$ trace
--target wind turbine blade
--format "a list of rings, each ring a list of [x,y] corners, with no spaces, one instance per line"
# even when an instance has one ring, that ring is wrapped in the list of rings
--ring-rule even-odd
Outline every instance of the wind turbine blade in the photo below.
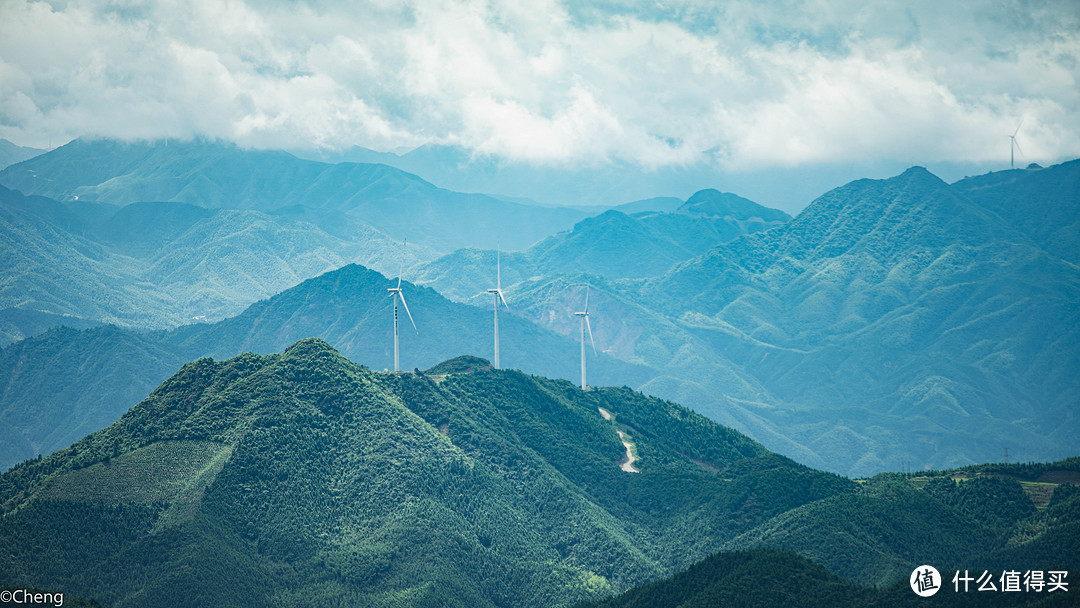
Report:
[[[1023,156],[1023,153],[1018,142],[1014,137],[1013,142],[1018,152]]]
[[[590,287],[587,283],[587,288],[586,295],[584,311],[586,313],[588,313],[588,307],[589,293]]]
[[[402,280],[403,261],[399,262],[399,274],[398,278],[397,289],[400,289]]]
[[[588,330],[589,337],[592,344],[592,347],[594,351],[594,355],[598,354],[597,353],[595,345],[595,342],[593,338],[593,334],[591,330],[591,324],[587,315],[585,315],[584,318],[586,327]]]
[[[414,328],[414,331],[418,334],[418,330],[412,317],[408,307],[405,300],[403,292],[398,292],[399,296],[400,294],[402,304]]]
[[[497,248],[497,289],[500,290],[500,297],[501,295],[501,251]]]
[[[497,293],[500,299],[508,311],[510,310],[508,305],[502,292],[500,288],[499,290],[498,288]]]
[[[1020,122],[1016,128],[1012,136],[1014,139],[1020,129],[1024,121],[1023,117]]]

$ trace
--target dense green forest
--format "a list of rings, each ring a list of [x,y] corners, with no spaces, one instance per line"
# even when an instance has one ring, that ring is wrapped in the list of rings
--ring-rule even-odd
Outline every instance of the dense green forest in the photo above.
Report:
[[[956,571],[942,571],[943,586],[930,598],[919,597],[911,590],[906,579],[890,586],[877,588],[861,586],[830,572],[818,564],[789,552],[765,549],[716,553],[673,577],[635,588],[619,596],[606,600],[579,604],[576,608],[709,608],[722,606],[726,608],[769,608],[777,606],[815,608],[837,606],[856,608],[892,608],[928,606],[971,607],[1063,607],[1076,605],[1075,590],[1048,592],[1042,591],[1002,592],[978,591],[972,586],[964,593],[962,583],[957,593],[951,580]]]
[[[603,598],[676,573],[725,548],[776,547],[802,553],[750,553],[752,560],[779,560],[816,582],[821,593],[879,597],[857,583],[885,586],[903,584],[912,567],[929,561],[945,568],[1074,566],[1079,492],[1059,480],[1076,470],[1076,461],[995,471],[964,470],[913,476],[883,475],[857,482],[804,467],[679,405],[616,387],[583,391],[569,382],[489,368],[481,358],[460,357],[425,372],[379,373],[350,362],[324,342],[307,338],[277,355],[246,354],[221,362],[206,358],[187,364],[117,422],[46,458],[27,460],[0,478],[0,584],[54,589],[114,606],[240,605],[501,606],[562,606]],[[626,453],[619,432],[635,447],[637,473],[619,468]],[[1048,500],[1036,507],[1039,483],[1055,487]],[[1060,482],[1021,481],[1050,475]]]
[[[118,606],[199,604],[217,596],[245,605],[398,605],[549,606],[603,596],[686,566],[720,547],[722,542],[796,506],[854,489],[850,481],[803,467],[684,408],[618,388],[583,391],[567,382],[495,370],[444,375],[376,373],[350,362],[319,340],[304,340],[279,355],[243,355],[224,362],[205,359],[188,364],[114,424],[46,458],[27,461],[0,478],[0,580],[60,589]],[[625,451],[616,431],[628,432],[637,447],[642,473],[626,473],[617,466]]]

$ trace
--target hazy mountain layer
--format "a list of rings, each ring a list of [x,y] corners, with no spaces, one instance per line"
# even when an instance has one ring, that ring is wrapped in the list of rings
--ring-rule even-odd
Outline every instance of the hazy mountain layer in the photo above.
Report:
[[[18,342],[0,350],[0,422],[7,431],[0,445],[0,468],[6,469],[17,462],[66,447],[85,436],[113,423],[134,404],[141,400],[186,359],[162,345],[152,337],[110,326],[78,331],[68,328],[60,328]]]
[[[19,146],[5,139],[0,139],[0,169],[16,163],[24,161],[46,152],[46,150],[38,149],[29,147]]]
[[[442,187],[465,192],[484,192],[506,197],[539,201],[544,204],[608,205],[651,197],[686,197],[704,188],[721,188],[793,213],[824,192],[860,177],[888,177],[904,170],[907,166],[897,161],[834,164],[822,163],[785,167],[747,167],[737,172],[721,172],[716,162],[707,158],[690,165],[679,164],[645,171],[639,166],[615,162],[569,166],[556,164],[546,166],[483,155],[456,147],[428,144],[403,154],[383,153],[358,147],[338,152],[322,150],[295,151],[299,156],[325,162],[382,163],[418,175]],[[952,180],[986,171],[987,164],[939,162],[933,168],[935,172]]]
[[[677,263],[690,259],[739,236],[772,228],[790,219],[784,212],[764,207],[732,194],[707,189],[697,193],[670,213],[641,212],[630,216],[614,209],[578,222],[572,229],[549,237],[522,251],[504,253],[500,258],[504,285],[510,285],[538,276],[589,273],[610,279],[651,277],[662,273]],[[454,299],[476,301],[477,294],[484,294],[495,282],[496,252],[464,249],[442,257],[413,271],[411,277],[418,282],[429,286]]]
[[[380,164],[328,164],[299,159],[285,152],[242,150],[231,144],[204,142],[135,143],[79,139],[48,153],[0,172],[0,184],[27,194],[37,194],[61,200],[100,201],[119,205],[147,201],[185,202],[205,207],[298,213],[300,218],[317,223],[344,214],[352,216],[400,240],[406,239],[444,252],[470,246],[523,248],[570,225],[588,215],[580,210],[523,205],[476,194],[466,194],[440,189],[414,175]]]
[[[742,236],[691,258],[723,235],[722,227],[745,203],[710,193],[675,213],[603,214],[522,252],[506,253],[504,285],[515,314],[576,339],[578,327],[571,314],[583,305],[585,283],[592,283],[592,319],[599,350],[649,371],[609,381],[677,399],[801,462],[858,476],[886,469],[953,466],[1001,458],[1006,446],[1015,458],[1052,460],[1078,451],[1067,422],[1076,416],[1080,282],[1073,252],[1080,250],[1074,224],[1078,162],[1045,169],[980,176],[951,186],[918,168],[890,180],[860,180],[823,196],[792,221],[771,230]],[[82,307],[109,308],[96,316],[120,322],[174,298],[189,306],[180,314],[198,316],[231,293],[204,278],[223,277],[251,296],[263,278],[288,277],[291,260],[317,266],[326,261],[317,243],[291,234],[280,218],[313,218],[334,239],[347,242],[351,223],[331,197],[316,217],[301,205],[288,206],[264,222],[218,210],[228,240],[209,230],[192,237],[174,256],[152,246],[201,217],[199,209],[132,207],[128,218],[102,205],[71,201],[47,213],[10,212],[14,249],[40,247],[46,255],[14,263],[8,308],[39,300],[48,304],[27,309],[54,315],[74,315]],[[150,157],[167,160],[160,172],[139,173],[147,188],[168,174],[211,175],[201,163],[219,153],[221,170],[249,154],[220,146],[187,144],[168,154],[155,148],[119,145],[110,161],[67,166],[55,159],[54,173],[71,183],[101,184],[101,175],[125,172],[124,155],[139,150],[149,155],[125,161],[146,168]],[[355,346],[348,322],[330,331],[348,306],[312,321],[299,312],[281,313],[250,337],[242,327],[232,339],[274,350],[309,334],[325,335],[358,359],[387,368],[389,338],[370,341],[381,348]],[[458,298],[487,305],[494,276],[492,253],[465,249],[429,267],[425,280]],[[470,343],[448,328],[427,363],[460,351],[483,354],[481,333]],[[552,361],[565,356],[563,348],[541,348],[511,357]],[[117,238],[103,240],[78,224],[104,225],[115,214]],[[573,357],[556,366],[528,369],[565,377],[576,376]],[[127,263],[139,256],[163,256],[150,271]],[[4,320],[10,336],[18,334],[17,322],[38,328],[40,319]],[[242,253],[271,242],[267,256],[246,259]],[[175,297],[141,287],[151,281],[169,286]],[[85,153],[91,145],[77,142],[63,154]],[[250,222],[276,237],[242,230]],[[750,219],[743,212],[741,230],[750,231]],[[769,210],[750,207],[764,221]],[[79,287],[68,294],[63,277]],[[478,317],[467,326],[491,325]]]
[[[137,203],[121,207],[59,202],[39,196],[28,197],[0,186],[0,246],[6,280],[0,286],[0,319],[12,340],[29,335],[52,322],[85,325],[84,319],[137,327],[169,327],[191,322],[194,318],[216,320],[240,312],[246,305],[356,259],[395,274],[402,261],[412,263],[431,252],[415,246],[404,249],[386,236],[356,221],[338,224],[349,227],[350,239],[334,236],[310,223],[254,211],[214,210],[181,203]]]

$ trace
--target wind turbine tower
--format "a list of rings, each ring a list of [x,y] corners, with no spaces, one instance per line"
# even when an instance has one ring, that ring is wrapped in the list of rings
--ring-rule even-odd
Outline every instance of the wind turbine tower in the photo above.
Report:
[[[394,288],[388,288],[388,291],[393,299],[394,342],[394,372],[400,371],[399,354],[399,338],[398,315],[398,300],[400,300],[415,330],[418,336],[418,330],[407,306],[401,287],[401,268],[399,265],[399,274],[397,286]]]
[[[1022,150],[1020,150],[1018,142],[1016,140],[1016,136],[1019,130],[1023,123],[1023,119],[1022,119],[1013,134],[1009,136],[1010,138],[1010,169],[1015,169],[1014,162],[1015,151],[1019,150],[1022,155]]]
[[[595,343],[591,329],[591,325],[589,321],[588,303],[589,293],[589,287],[587,284],[585,303],[584,311],[573,313],[580,319],[581,353],[581,386],[582,390],[587,390],[586,373],[586,355],[584,337],[587,328],[594,353],[596,355]]]
[[[495,369],[500,369],[499,315],[500,300],[509,312],[509,307],[505,300],[501,287],[501,251],[497,250],[497,284],[496,288],[487,290],[493,295],[494,301],[494,360],[493,365]]]

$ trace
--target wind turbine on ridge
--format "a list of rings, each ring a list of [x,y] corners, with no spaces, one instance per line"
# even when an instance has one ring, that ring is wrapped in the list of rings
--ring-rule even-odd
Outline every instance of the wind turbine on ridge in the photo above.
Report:
[[[1010,147],[1010,169],[1014,169],[1014,155],[1016,150],[1020,150],[1021,154],[1023,154],[1016,139],[1018,132],[1024,121],[1022,118],[1013,134],[1009,136],[1011,144]]]
[[[589,321],[588,302],[590,285],[587,285],[584,311],[573,313],[580,319],[581,353],[581,386],[582,390],[587,390],[586,373],[586,357],[585,344],[584,340],[586,328],[588,329],[589,337],[594,351],[594,355],[596,354],[595,343],[591,329],[591,325]]]
[[[493,295],[494,301],[494,360],[493,365],[494,369],[500,369],[500,353],[499,330],[499,304],[500,300],[509,312],[509,308],[501,289],[501,251],[497,249],[497,284],[496,288],[486,290]]]
[[[415,330],[418,336],[418,330],[407,306],[401,287],[402,279],[401,274],[403,265],[403,261],[399,266],[399,273],[397,287],[387,289],[393,299],[394,339],[394,372],[400,371],[399,356],[399,339],[398,316],[398,300],[400,300]]]

